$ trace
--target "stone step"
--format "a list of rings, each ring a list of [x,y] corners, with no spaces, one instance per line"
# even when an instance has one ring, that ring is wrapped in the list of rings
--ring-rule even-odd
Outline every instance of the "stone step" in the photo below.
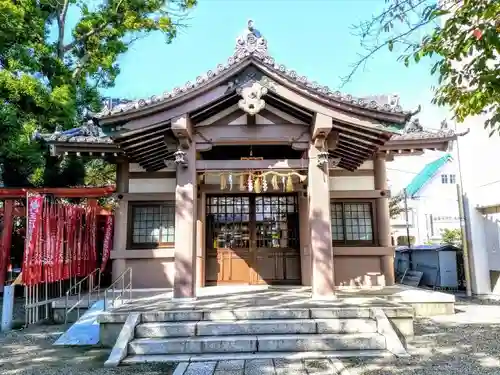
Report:
[[[133,354],[151,355],[164,354],[192,354],[225,353],[272,352],[326,351],[345,350],[386,350],[386,338],[378,333],[363,333],[361,334],[335,334],[265,335],[213,336],[199,337],[155,338],[140,338],[132,340],[129,344],[128,353]]]
[[[120,363],[126,365],[132,365],[144,363],[166,363],[189,362],[210,361],[268,359],[286,359],[293,360],[310,359],[333,358],[350,358],[373,357],[379,357],[394,358],[393,354],[385,350],[350,350],[348,351],[317,351],[295,352],[268,352],[246,353],[229,353],[207,354],[170,354],[148,355],[131,355],[126,358]]]
[[[377,331],[376,321],[369,319],[282,319],[280,320],[254,320],[220,321],[180,322],[166,322],[144,323],[140,324],[136,327],[135,334],[136,338],[186,337],[197,336],[251,335],[282,334],[347,333],[373,333]]]
[[[370,318],[370,308],[344,307],[322,307],[320,308],[303,308],[261,309],[257,308],[249,309],[221,310],[212,310],[208,311],[196,310],[177,310],[146,312],[142,313],[141,319],[143,323],[158,322],[197,321],[203,320],[208,321],[218,321],[225,320],[229,321],[242,320],[265,320],[270,319],[274,320],[293,319],[332,319],[343,318],[347,319]]]

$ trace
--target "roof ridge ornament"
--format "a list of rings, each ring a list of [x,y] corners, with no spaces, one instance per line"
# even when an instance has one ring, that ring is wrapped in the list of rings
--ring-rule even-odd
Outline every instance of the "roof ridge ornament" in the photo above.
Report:
[[[262,58],[269,55],[267,45],[267,41],[257,29],[255,29],[253,20],[248,20],[247,27],[242,34],[236,39],[235,52],[235,57],[240,59],[253,54],[257,55]]]

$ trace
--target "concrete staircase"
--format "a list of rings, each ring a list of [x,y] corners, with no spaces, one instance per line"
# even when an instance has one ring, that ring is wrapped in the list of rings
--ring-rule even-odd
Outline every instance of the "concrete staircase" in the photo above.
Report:
[[[106,365],[111,366],[149,362],[168,362],[268,358],[312,358],[407,355],[406,351],[382,309],[378,308],[285,308],[281,309],[262,309],[207,311],[179,311],[131,313],[124,325]]]

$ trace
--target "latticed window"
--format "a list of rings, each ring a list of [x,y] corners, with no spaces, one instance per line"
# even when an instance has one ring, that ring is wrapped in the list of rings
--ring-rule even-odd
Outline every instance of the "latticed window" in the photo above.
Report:
[[[132,248],[149,248],[173,246],[175,241],[175,202],[166,202],[156,204],[131,203],[129,208],[130,214],[129,243]]]
[[[332,242],[339,244],[373,244],[374,240],[373,233],[373,211],[371,202],[345,202],[331,201],[331,214]]]

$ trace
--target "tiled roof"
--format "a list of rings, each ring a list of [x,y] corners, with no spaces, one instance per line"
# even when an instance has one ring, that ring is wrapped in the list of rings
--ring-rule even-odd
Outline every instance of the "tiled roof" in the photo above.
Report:
[[[112,144],[113,140],[103,132],[101,128],[93,123],[92,120],[88,120],[83,126],[64,131],[57,129],[54,133],[48,134],[42,134],[37,131],[32,137],[36,140],[44,140],[50,142],[86,143]]]
[[[183,85],[166,92],[161,95],[120,104],[111,108],[106,107],[94,116],[98,118],[109,117],[123,113],[138,111],[143,108],[175,99],[195,90],[211,82],[239,64],[250,59],[253,59],[279,75],[291,81],[311,94],[335,102],[342,102],[352,106],[371,110],[383,113],[401,114],[410,116],[412,112],[403,110],[398,101],[394,104],[379,101],[377,96],[369,98],[355,98],[350,95],[335,91],[314,81],[279,63],[269,54],[267,41],[258,30],[254,28],[253,21],[248,21],[248,26],[241,36],[237,37],[234,54],[224,63],[218,64],[216,68],[208,71]]]
[[[438,172],[444,165],[453,159],[450,154],[446,154],[440,158],[428,164],[414,177],[410,183],[406,188],[406,192],[408,197],[412,197],[420,191]]]
[[[410,122],[408,122],[403,131],[399,134],[395,134],[391,139],[391,141],[410,140],[419,140],[442,139],[452,138],[457,134],[453,130],[447,128],[446,124],[442,124],[440,129],[432,129],[428,128],[424,129],[420,124],[420,123],[417,117]]]

